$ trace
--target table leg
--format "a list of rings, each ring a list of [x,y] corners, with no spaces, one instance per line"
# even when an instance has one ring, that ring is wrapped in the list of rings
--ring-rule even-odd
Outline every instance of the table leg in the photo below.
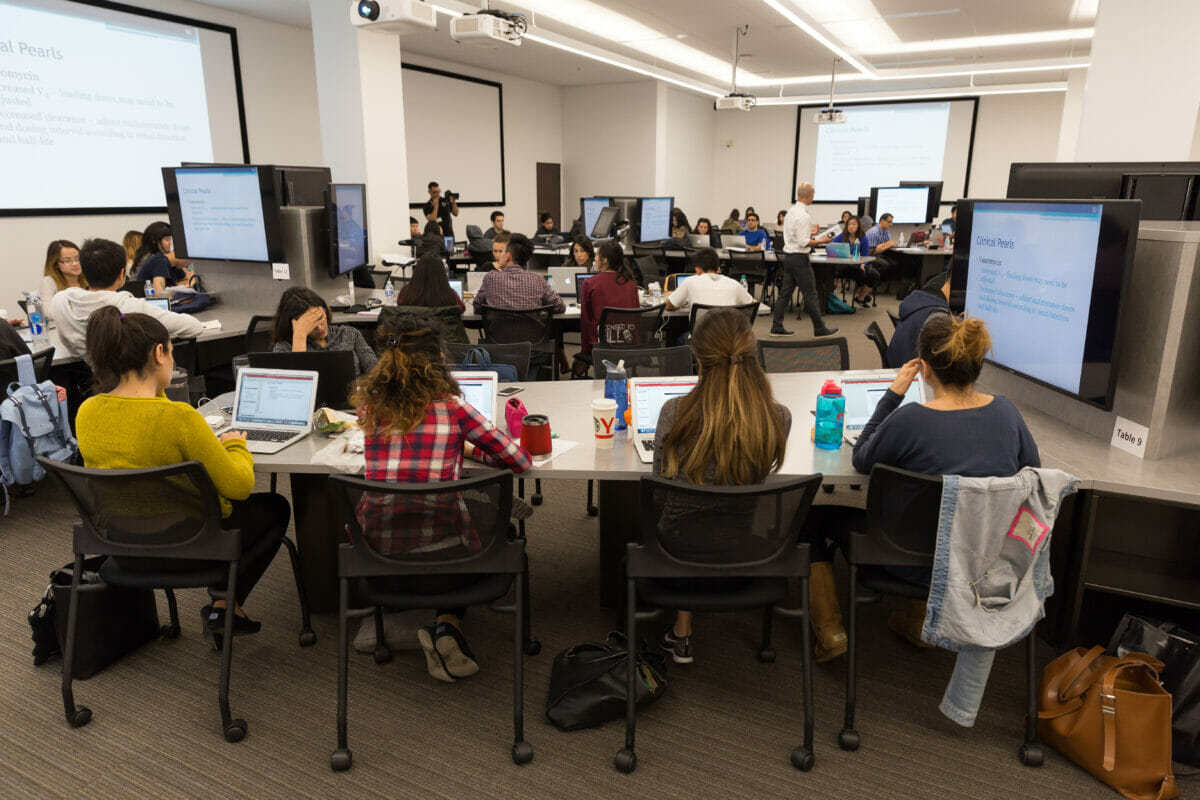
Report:
[[[335,491],[326,474],[291,473],[290,478],[292,495],[293,519],[301,570],[308,596],[311,613],[335,613],[338,608],[337,549],[339,544],[348,539],[335,522],[337,511]]]
[[[619,607],[624,589],[624,560],[627,542],[639,540],[638,481],[597,480],[599,495],[600,551],[600,603],[602,607],[614,609]]]

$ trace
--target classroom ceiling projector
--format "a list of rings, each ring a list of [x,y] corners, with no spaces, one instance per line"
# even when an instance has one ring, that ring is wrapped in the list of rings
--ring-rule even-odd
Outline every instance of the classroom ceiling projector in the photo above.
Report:
[[[464,44],[488,47],[497,47],[503,44],[519,46],[523,35],[533,23],[531,14],[524,12],[506,12],[497,10],[483,9],[478,12],[450,19],[450,36],[454,41]]]
[[[424,29],[436,29],[436,10],[423,0],[354,0],[351,5],[350,15],[353,26],[385,32],[403,32]]]
[[[819,125],[824,124],[846,123],[846,115],[844,111],[830,107],[819,110],[814,116],[814,122]]]
[[[755,107],[757,103],[756,97],[752,95],[737,93],[732,93],[718,99],[714,102],[714,110],[737,110],[748,111]]]

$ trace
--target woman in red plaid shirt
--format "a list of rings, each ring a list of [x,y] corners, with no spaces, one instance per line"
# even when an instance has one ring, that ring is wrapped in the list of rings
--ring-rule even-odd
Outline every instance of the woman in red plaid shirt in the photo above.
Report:
[[[401,314],[380,324],[376,338],[382,354],[351,399],[358,411],[365,438],[366,480],[412,483],[458,480],[464,455],[487,465],[523,472],[533,464],[527,451],[465,402],[443,359],[440,324],[429,317]],[[478,552],[480,541],[463,500],[449,496],[436,500],[366,493],[357,507],[358,518],[369,544],[383,555],[438,551],[447,558]],[[423,627],[418,634],[431,676],[446,682],[475,675],[479,668],[460,629],[464,608],[439,609],[436,624]],[[479,580],[481,576],[432,576],[405,580],[407,590],[425,593],[451,591]]]

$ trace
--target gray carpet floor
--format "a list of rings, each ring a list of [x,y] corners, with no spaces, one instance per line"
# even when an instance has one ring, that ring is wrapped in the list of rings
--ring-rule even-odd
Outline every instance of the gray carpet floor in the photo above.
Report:
[[[178,640],[152,642],[76,688],[76,698],[95,713],[91,724],[73,731],[62,718],[59,661],[34,668],[26,614],[42,593],[49,570],[70,560],[71,507],[59,490],[44,483],[34,497],[14,500],[11,515],[0,522],[0,719],[0,740],[7,755],[0,770],[0,798],[277,798],[396,797],[408,798],[613,797],[713,798],[789,796],[891,798],[1101,798],[1118,796],[1052,750],[1039,770],[1026,768],[1017,761],[1024,705],[1023,650],[1006,651],[998,657],[976,727],[964,730],[943,718],[936,708],[953,665],[952,653],[911,649],[886,629],[890,601],[861,608],[859,752],[842,752],[835,743],[842,716],[844,660],[815,668],[816,766],[809,774],[793,770],[788,755],[802,737],[800,624],[780,618],[775,627],[776,664],[756,661],[759,614],[697,616],[694,665],[668,667],[668,695],[638,717],[638,771],[619,775],[611,763],[624,738],[622,724],[561,734],[542,717],[553,654],[582,641],[603,639],[613,616],[597,606],[597,521],[585,515],[583,482],[552,482],[528,526],[534,633],[543,642],[543,654],[526,660],[526,737],[535,749],[534,762],[519,768],[510,761],[512,694],[511,617],[472,609],[464,627],[483,669],[476,677],[447,686],[429,677],[419,650],[398,651],[392,662],[378,666],[369,654],[350,656],[350,741],[355,764],[348,773],[331,773],[328,760],[335,743],[336,622],[332,616],[316,617],[317,645],[298,647],[299,614],[287,556],[279,555],[249,600],[246,610],[265,625],[261,634],[236,640],[231,697],[234,714],[248,720],[249,734],[240,744],[222,740],[216,699],[219,659],[200,638],[201,591],[180,592],[183,633]],[[860,332],[873,317],[890,333],[881,305],[846,323],[856,368],[876,366],[874,349]],[[861,503],[861,492],[822,498]],[[664,623],[648,623],[641,632],[657,638]],[[1196,792],[1194,780],[1182,783],[1185,796]],[[1042,663],[1054,655],[1043,645]]]

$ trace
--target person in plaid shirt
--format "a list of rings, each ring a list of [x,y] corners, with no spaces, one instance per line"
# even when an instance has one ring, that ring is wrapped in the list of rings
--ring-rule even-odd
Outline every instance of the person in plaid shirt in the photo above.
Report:
[[[527,309],[553,305],[554,313],[563,313],[566,307],[564,301],[549,285],[544,276],[526,271],[524,267],[533,252],[529,238],[521,234],[512,234],[503,254],[498,262],[498,269],[486,274],[479,289],[474,296],[473,307],[477,314],[482,306],[506,309]]]
[[[365,435],[366,480],[414,483],[458,480],[465,455],[484,464],[523,472],[533,466],[529,452],[460,398],[460,390],[444,363],[440,325],[435,319],[403,313],[380,324],[376,337],[382,352],[378,363],[352,397]],[[444,558],[463,557],[479,551],[482,546],[464,500],[460,496],[412,497],[367,493],[358,502],[357,517],[368,543],[382,555],[435,551]],[[436,624],[423,627],[417,634],[432,677],[448,682],[475,674],[479,668],[460,630],[464,608],[439,609]],[[483,576],[433,576],[405,580],[407,590],[428,593],[450,591],[472,584]]]

